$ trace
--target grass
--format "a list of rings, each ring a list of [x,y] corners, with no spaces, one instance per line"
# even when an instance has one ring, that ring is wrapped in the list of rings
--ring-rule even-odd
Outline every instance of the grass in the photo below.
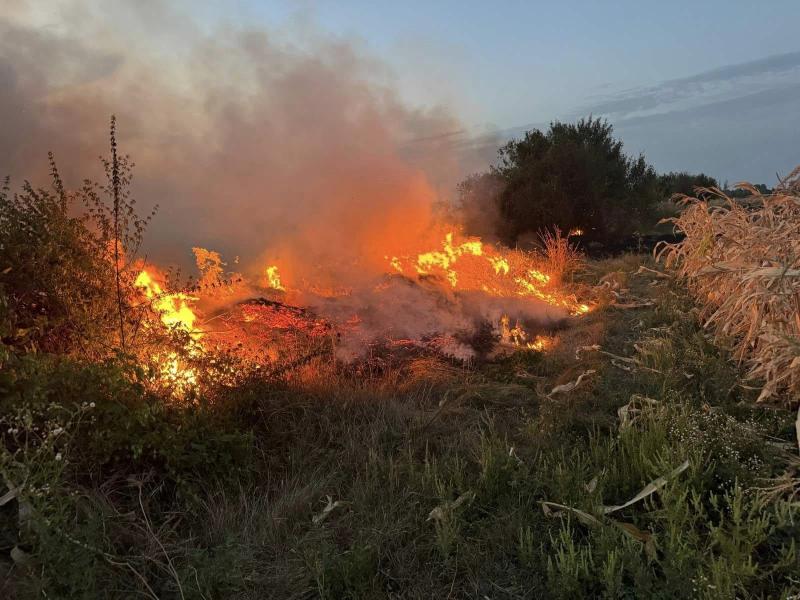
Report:
[[[643,257],[628,256],[594,263],[578,278],[591,285],[612,273],[610,289],[654,304],[627,310],[604,305],[560,332],[551,351],[518,352],[467,371],[432,358],[356,376],[321,369],[315,378],[234,389],[224,401],[189,414],[132,403],[145,429],[128,428],[138,450],[123,443],[76,437],[74,444],[44,446],[23,465],[37,494],[0,506],[4,548],[16,547],[26,553],[26,561],[5,560],[1,595],[62,597],[257,598],[577,598],[788,598],[800,591],[798,503],[788,495],[760,493],[791,468],[783,445],[794,441],[793,418],[787,410],[753,404],[758,392],[743,386],[735,365],[699,329],[691,300],[673,280],[635,273]],[[673,471],[686,460],[689,466],[645,498],[604,516],[598,507],[625,504],[649,483]],[[99,469],[80,453],[90,447],[113,453],[118,458]],[[153,434],[154,423],[170,423],[181,443],[169,445]],[[555,386],[572,382],[589,368],[596,372],[571,392],[549,395]],[[102,422],[107,400],[100,393],[93,408]],[[114,413],[118,423],[139,422],[131,417]],[[52,456],[57,449],[65,454],[56,469]],[[542,501],[568,508],[543,511]],[[619,409],[627,405],[627,421],[622,428]]]

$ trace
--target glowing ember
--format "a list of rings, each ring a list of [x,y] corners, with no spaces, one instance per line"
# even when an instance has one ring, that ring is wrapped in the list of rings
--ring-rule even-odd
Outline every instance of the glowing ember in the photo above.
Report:
[[[569,237],[578,237],[583,235],[584,234],[584,230],[580,228],[574,228],[569,231],[568,236]]]
[[[402,273],[403,269],[399,259],[395,256],[392,257],[386,256],[384,258],[388,261],[392,268],[397,271]]]

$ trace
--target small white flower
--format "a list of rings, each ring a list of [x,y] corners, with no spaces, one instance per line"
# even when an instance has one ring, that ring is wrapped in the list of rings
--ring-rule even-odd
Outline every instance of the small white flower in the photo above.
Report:
[[[95,403],[96,402],[92,402],[89,404],[90,408],[94,408],[96,406]]]
[[[61,461],[62,457],[62,455],[59,451],[55,456],[55,460],[57,461]]]

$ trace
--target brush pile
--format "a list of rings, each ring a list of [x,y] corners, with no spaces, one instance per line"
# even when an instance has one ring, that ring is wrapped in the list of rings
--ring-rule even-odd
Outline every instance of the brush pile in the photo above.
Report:
[[[792,401],[800,397],[800,167],[772,192],[765,194],[746,182],[736,186],[750,193],[745,199],[733,199],[717,188],[697,188],[695,197],[682,196],[676,199],[687,207],[678,217],[668,219],[687,237],[679,243],[663,245],[657,252],[657,257],[676,269],[680,277],[685,279],[698,302],[705,325],[713,331],[719,341],[730,345],[737,361],[749,367],[749,376],[764,383],[758,402],[785,395]]]

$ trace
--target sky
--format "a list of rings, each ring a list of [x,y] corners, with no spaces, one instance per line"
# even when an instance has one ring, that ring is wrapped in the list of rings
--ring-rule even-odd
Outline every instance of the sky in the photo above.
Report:
[[[552,120],[571,121],[590,115],[608,119],[630,155],[642,154],[660,171],[703,172],[725,182],[773,183],[800,163],[800,1],[773,0],[768,4],[730,0],[502,2],[451,0],[391,2],[290,0],[136,0],[0,0],[0,174],[22,179],[47,174],[46,152],[53,149],[67,177],[95,176],[109,114],[118,114],[122,141],[139,163],[137,181],[144,194],[166,207],[171,228],[181,212],[209,217],[208,235],[213,242],[229,240],[242,222],[229,222],[212,207],[231,201],[227,190],[236,189],[240,213],[262,215],[250,225],[253,245],[272,218],[290,228],[296,215],[279,197],[303,196],[309,214],[320,214],[313,195],[331,186],[342,171],[357,173],[377,157],[370,195],[393,179],[398,191],[422,171],[433,197],[451,198],[458,180],[493,163],[500,145],[532,128],[546,128]],[[197,226],[186,224],[184,237],[172,229],[169,237],[177,247],[197,235]],[[355,195],[357,178],[342,185],[342,198]],[[325,176],[315,180],[295,175],[314,171]]]
[[[800,1],[773,0],[767,4],[741,0],[641,1],[480,2],[468,0],[438,0],[434,2],[285,2],[244,0],[226,6],[224,15],[207,8],[203,18],[210,23],[222,18],[271,26],[301,22],[358,41],[368,52],[388,64],[404,98],[421,105],[443,104],[455,108],[465,126],[464,138],[480,142],[485,133],[496,133],[504,140],[532,127],[546,127],[553,119],[568,120],[591,114],[608,118],[631,153],[643,153],[660,170],[704,171],[722,180],[774,182],[776,172],[784,174],[800,162],[800,41],[795,32],[800,18]],[[491,135],[485,143],[493,146],[496,137]]]

